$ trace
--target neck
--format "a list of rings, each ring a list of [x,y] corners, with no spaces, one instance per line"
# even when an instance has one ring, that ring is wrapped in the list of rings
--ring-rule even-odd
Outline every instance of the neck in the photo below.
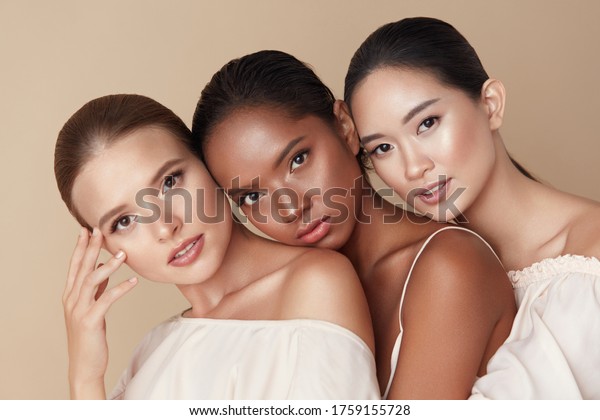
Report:
[[[253,243],[261,240],[238,222],[232,222],[232,229],[230,241],[224,257],[219,268],[210,278],[200,283],[188,285],[181,285],[177,286],[186,299],[191,303],[190,317],[204,317],[212,311],[222,302],[225,297],[242,289],[252,282],[255,277],[249,268],[251,264],[251,252],[248,252]]]
[[[363,176],[362,195],[359,200],[360,207],[357,213],[357,223],[348,242],[339,250],[350,259],[361,278],[365,276],[366,271],[370,270],[375,262],[395,248],[402,244],[410,235],[405,235],[408,231],[409,219],[418,217],[389,202],[376,192]],[[394,232],[390,233],[391,228]]]
[[[498,133],[497,135],[497,161],[484,189],[464,214],[470,227],[488,240],[499,256],[507,270],[519,269],[555,252],[556,244],[553,240],[562,228],[556,222],[561,210],[556,200],[558,191],[526,177],[512,164]]]

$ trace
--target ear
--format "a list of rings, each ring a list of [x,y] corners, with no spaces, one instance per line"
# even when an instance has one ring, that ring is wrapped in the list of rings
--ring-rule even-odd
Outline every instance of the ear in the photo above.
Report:
[[[483,103],[486,108],[490,126],[490,130],[494,131],[499,129],[502,125],[503,119],[505,100],[505,90],[503,84],[499,80],[493,79],[488,79],[484,84],[481,91],[481,98]]]
[[[355,156],[359,153],[360,148],[360,144],[357,132],[347,104],[341,100],[336,100],[334,104],[333,111],[336,119],[338,130],[346,144]]]

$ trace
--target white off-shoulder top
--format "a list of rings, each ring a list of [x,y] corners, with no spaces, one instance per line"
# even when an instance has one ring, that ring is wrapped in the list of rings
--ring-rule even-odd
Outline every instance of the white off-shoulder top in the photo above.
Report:
[[[178,315],[157,326],[147,334],[136,350],[130,363],[110,397],[122,399],[380,399],[380,393],[377,381],[373,354],[366,344],[354,333],[340,326],[323,321],[306,319],[294,320],[227,320],[183,317]]]
[[[514,399],[600,399],[600,262],[597,258],[574,255],[564,255],[558,257],[545,259],[521,270],[508,272],[513,285],[518,306],[518,312],[510,335],[488,364],[486,375],[476,381],[471,398]]]

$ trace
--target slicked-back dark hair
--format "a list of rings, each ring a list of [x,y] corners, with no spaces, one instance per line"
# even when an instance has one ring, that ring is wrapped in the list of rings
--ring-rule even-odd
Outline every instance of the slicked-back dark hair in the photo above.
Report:
[[[433,75],[444,84],[461,90],[474,99],[479,98],[482,86],[489,77],[474,49],[462,35],[450,24],[434,18],[416,17],[402,20],[384,25],[368,36],[352,57],[345,79],[344,97],[349,106],[356,87],[372,72],[381,68],[391,67],[423,70]]]
[[[217,72],[203,90],[194,114],[192,128],[194,142],[203,148],[214,127],[238,109],[263,106],[278,110],[293,118],[301,118],[312,114],[331,124],[336,120],[333,110],[335,98],[331,91],[307,64],[284,52],[272,50],[263,50],[230,61]]]
[[[483,85],[489,78],[475,50],[458,30],[451,25],[438,19],[425,17],[413,17],[384,25],[368,36],[352,57],[345,79],[344,100],[352,110],[352,97],[357,88],[370,73],[382,68],[395,68],[419,70],[431,74],[443,84],[460,90],[475,100],[480,97]],[[509,155],[512,162],[518,170],[530,179],[536,179],[524,168]]]

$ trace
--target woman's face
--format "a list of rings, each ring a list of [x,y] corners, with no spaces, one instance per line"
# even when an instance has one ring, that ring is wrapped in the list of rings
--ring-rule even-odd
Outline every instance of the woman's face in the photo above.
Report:
[[[257,107],[236,110],[215,126],[205,144],[204,153],[207,166],[216,180],[228,193],[257,228],[275,240],[292,245],[337,249],[344,245],[353,231],[356,221],[355,216],[360,197],[354,186],[362,173],[354,155],[358,152],[358,141],[351,126],[352,135],[346,135],[349,131],[340,124],[334,127],[316,116],[307,116],[299,119],[290,117],[277,108]]]
[[[209,278],[220,266],[228,246],[231,232],[231,213],[223,193],[218,191],[214,182],[201,162],[191,154],[182,142],[163,129],[152,127],[145,127],[123,137],[95,155],[83,168],[75,180],[72,196],[75,208],[89,225],[100,229],[105,239],[104,245],[111,254],[123,249],[127,256],[127,264],[140,275],[149,279],[166,283],[185,284],[195,284]]]
[[[444,86],[433,76],[420,71],[392,68],[384,68],[371,73],[358,87],[351,99],[352,113],[360,139],[369,156],[378,175],[404,199],[418,211],[436,220],[449,220],[466,211],[480,193],[484,190],[493,168],[496,155],[486,100],[475,101],[460,90]]]

